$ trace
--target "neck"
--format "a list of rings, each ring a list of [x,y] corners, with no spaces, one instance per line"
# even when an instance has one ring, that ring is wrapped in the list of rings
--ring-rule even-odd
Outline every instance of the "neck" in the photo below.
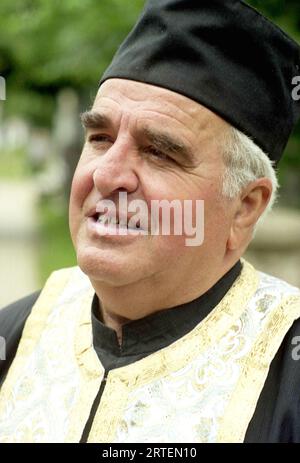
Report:
[[[91,281],[99,300],[101,301],[101,313],[104,323],[116,331],[120,345],[122,340],[122,327],[125,323],[143,318],[159,311],[187,303],[199,297],[209,290],[221,278],[231,269],[236,262],[232,262],[226,267],[221,267],[217,273],[216,268],[211,274],[206,270],[205,277],[201,274],[201,282],[198,275],[191,275],[188,280],[180,278],[175,275],[170,279],[165,280],[161,274],[155,281],[143,280],[130,285],[114,286],[108,285],[100,281]]]

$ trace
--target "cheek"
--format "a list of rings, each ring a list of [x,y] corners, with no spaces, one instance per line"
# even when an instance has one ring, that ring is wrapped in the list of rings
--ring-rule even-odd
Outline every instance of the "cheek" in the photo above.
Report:
[[[214,202],[206,201],[205,218],[205,240],[207,244],[209,243],[217,248],[219,247],[223,248],[225,246],[229,234],[231,221],[230,210],[225,204],[221,202],[216,198]]]
[[[69,221],[71,234],[73,238],[80,223],[81,218],[82,214],[82,207],[86,199],[90,192],[93,188],[93,171],[86,166],[79,164],[74,174],[71,189],[69,207]]]
[[[90,192],[93,188],[93,170],[88,166],[79,163],[74,174],[72,184],[70,198],[70,206],[75,209],[81,209],[84,202]]]

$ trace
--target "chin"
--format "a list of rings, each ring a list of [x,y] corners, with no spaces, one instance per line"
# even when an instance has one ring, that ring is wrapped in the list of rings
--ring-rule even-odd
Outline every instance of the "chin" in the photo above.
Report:
[[[134,265],[128,265],[128,262],[122,262],[120,258],[114,258],[111,252],[100,251],[96,248],[92,247],[77,251],[77,261],[80,268],[89,278],[92,282],[101,282],[110,286],[121,286],[133,283],[135,280],[134,276],[140,274],[134,267]]]

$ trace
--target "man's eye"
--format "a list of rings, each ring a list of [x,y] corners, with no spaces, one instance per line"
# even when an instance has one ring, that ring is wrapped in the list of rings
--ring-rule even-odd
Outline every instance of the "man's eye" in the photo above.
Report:
[[[172,160],[168,155],[156,148],[151,146],[147,147],[146,147],[144,151],[148,154],[152,155],[153,156],[162,160]]]
[[[99,143],[104,142],[111,142],[111,140],[109,136],[100,134],[94,134],[96,135],[91,135],[88,137],[88,141],[91,143],[95,142]]]

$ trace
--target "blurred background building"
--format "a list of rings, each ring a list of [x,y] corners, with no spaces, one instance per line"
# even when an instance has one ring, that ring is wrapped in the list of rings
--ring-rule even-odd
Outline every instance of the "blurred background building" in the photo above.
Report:
[[[0,0],[0,76],[6,79],[5,99],[0,102],[0,307],[41,287],[53,269],[77,264],[70,240],[67,219],[68,215],[67,208],[72,175],[80,154],[83,142],[83,133],[79,120],[79,114],[90,107],[96,94],[100,77],[121,42],[133,25],[144,4],[143,0]],[[285,156],[280,165],[279,179],[282,186],[280,199],[276,208],[258,231],[246,257],[260,269],[274,274],[300,287],[300,126],[298,126],[286,150]],[[300,0],[247,0],[251,4],[272,19],[300,43]]]

